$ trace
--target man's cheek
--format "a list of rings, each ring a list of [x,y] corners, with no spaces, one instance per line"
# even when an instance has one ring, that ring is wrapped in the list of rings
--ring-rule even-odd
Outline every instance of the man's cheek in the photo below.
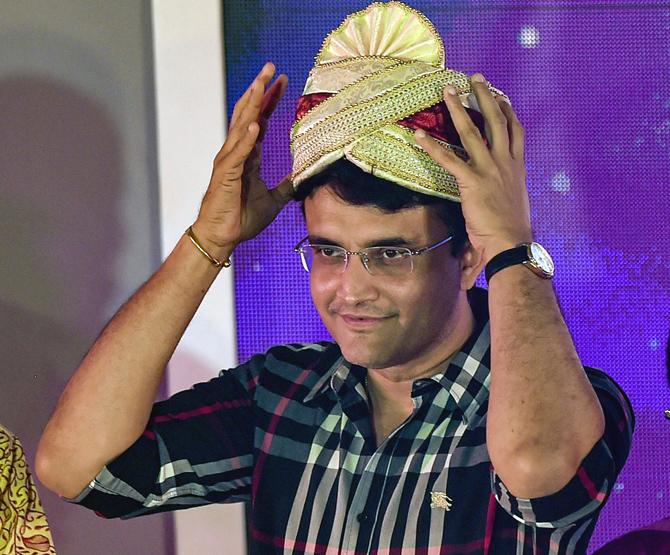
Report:
[[[314,274],[310,274],[310,292],[314,303],[321,313],[321,307],[323,307],[324,311],[335,296],[335,288],[333,283]]]

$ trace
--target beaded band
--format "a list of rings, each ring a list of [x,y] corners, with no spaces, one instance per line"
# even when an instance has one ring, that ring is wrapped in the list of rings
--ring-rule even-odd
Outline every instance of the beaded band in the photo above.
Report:
[[[230,267],[231,263],[229,258],[223,261],[217,259],[210,254],[200,243],[198,239],[194,233],[191,225],[185,232],[185,233],[198,250],[211,262],[211,264],[217,268],[225,267],[226,268]]]

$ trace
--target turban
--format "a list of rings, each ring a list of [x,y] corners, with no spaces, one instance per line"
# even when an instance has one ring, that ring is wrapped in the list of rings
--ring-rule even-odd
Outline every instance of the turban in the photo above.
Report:
[[[432,23],[421,13],[402,3],[374,3],[363,10],[349,15],[344,22],[327,36],[311,70],[297,108],[296,119],[291,132],[291,150],[293,157],[293,182],[296,189],[307,179],[341,158],[345,158],[366,172],[424,194],[460,201],[456,179],[430,158],[414,139],[414,130],[421,128],[444,146],[464,160],[468,158],[442,98],[445,86],[452,85],[475,124],[483,133],[484,123],[467,74],[446,68],[443,42]],[[507,97],[489,84],[492,94]]]

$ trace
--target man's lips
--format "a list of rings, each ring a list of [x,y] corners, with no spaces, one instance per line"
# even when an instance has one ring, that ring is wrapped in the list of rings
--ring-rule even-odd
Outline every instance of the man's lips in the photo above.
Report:
[[[364,315],[344,313],[337,313],[348,327],[355,328],[366,328],[373,327],[390,318],[390,316],[384,316],[386,317]]]

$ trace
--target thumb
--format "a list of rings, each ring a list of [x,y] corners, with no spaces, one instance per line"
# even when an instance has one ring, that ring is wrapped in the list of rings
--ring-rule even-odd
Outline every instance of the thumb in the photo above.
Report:
[[[294,196],[294,189],[292,179],[292,174],[289,174],[283,178],[278,185],[269,191],[269,192],[279,209],[283,208]]]

